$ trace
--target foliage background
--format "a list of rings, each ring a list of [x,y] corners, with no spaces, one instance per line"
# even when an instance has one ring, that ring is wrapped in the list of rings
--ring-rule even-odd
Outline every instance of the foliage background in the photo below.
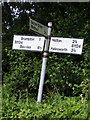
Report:
[[[5,3],[2,9],[2,15],[3,47],[3,53],[2,57],[3,71],[3,111],[2,109],[3,117],[12,118],[18,117],[21,118],[31,118],[29,119],[36,118],[47,118],[47,119],[51,118],[72,119],[81,117],[85,119],[89,116],[88,111],[88,104],[89,72],[89,68],[90,64],[89,60],[90,34],[90,3],[53,3]],[[13,34],[26,35],[35,35],[34,31],[29,31],[29,15],[33,19],[47,26],[47,24],[50,20],[53,23],[52,36],[81,38],[84,38],[83,52],[81,56],[77,55],[62,54],[50,53],[49,56],[46,71],[45,82],[44,84],[42,105],[38,105],[38,108],[36,102],[39,83],[41,69],[42,61],[42,53],[38,53],[36,52],[12,50]],[[68,107],[68,112],[67,110]]]

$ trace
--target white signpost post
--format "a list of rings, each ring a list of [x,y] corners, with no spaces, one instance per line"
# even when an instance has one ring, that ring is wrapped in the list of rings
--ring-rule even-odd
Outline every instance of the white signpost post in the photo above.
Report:
[[[36,51],[40,52],[43,51],[43,59],[41,72],[39,88],[38,91],[37,102],[41,102],[42,96],[43,87],[45,75],[46,66],[48,54],[50,52],[62,53],[75,54],[81,55],[82,53],[83,41],[84,41],[83,39],[69,38],[52,37],[51,36],[51,31],[52,23],[50,22],[48,23],[48,27],[45,26],[39,23],[34,20],[33,21],[30,17],[30,21],[29,23],[30,29],[42,35],[47,37],[49,39],[45,39],[45,37],[28,36],[16,35],[14,35],[13,43],[13,47],[11,48],[19,50],[25,50]],[[50,47],[49,45],[50,43]]]
[[[42,96],[43,87],[45,75],[46,65],[48,56],[49,46],[50,39],[51,31],[52,24],[50,21],[48,24],[48,38],[45,42],[45,45],[43,55],[43,59],[41,72],[40,81],[38,93],[37,102],[41,102]]]

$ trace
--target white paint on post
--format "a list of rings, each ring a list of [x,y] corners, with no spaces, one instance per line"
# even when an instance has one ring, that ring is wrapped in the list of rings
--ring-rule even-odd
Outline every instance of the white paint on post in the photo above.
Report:
[[[49,47],[49,44],[51,32],[52,23],[50,23],[52,22],[48,23],[48,38],[45,42],[45,46],[43,56],[43,60],[41,72],[40,82],[39,87],[38,93],[37,102],[40,102],[41,104],[42,97],[43,87],[45,75],[46,66],[47,60],[48,51]]]
[[[45,75],[46,66],[47,60],[47,58],[43,58],[42,68],[41,71],[41,75],[39,87],[38,95],[37,102],[41,102],[42,96],[43,87]]]

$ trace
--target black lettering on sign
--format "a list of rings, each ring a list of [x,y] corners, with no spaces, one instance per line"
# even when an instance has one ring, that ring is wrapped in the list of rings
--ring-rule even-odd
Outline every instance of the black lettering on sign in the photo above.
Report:
[[[81,48],[81,45],[78,45],[78,48]]]
[[[46,35],[46,31],[44,31],[45,36]]]
[[[72,43],[77,43],[77,40],[73,40]]]
[[[31,49],[31,46],[26,46],[20,45],[20,48],[27,48]]]
[[[42,25],[41,26],[38,22],[38,27],[42,29],[43,28]]]
[[[32,25],[31,24],[31,28],[37,31],[38,31],[38,28]]]
[[[27,46],[25,47],[31,49],[31,46]]]
[[[42,47],[41,46],[37,46],[37,49],[42,49]]]
[[[41,38],[39,38],[39,41],[41,41]]]
[[[15,44],[23,44],[23,41],[16,41],[15,39]]]
[[[52,50],[61,51],[67,51],[67,48],[59,48],[53,47],[55,48],[51,47]]]
[[[35,25],[36,27],[37,25],[37,23],[32,21],[31,20],[31,24]]]
[[[82,46],[77,44],[72,44],[72,47],[79,48]]]
[[[27,38],[21,37],[21,40],[25,40],[32,41],[35,39],[33,38]]]
[[[20,48],[26,48],[24,46],[20,45]]]
[[[56,39],[52,39],[52,41],[57,42],[62,42],[62,40]]]
[[[21,40],[23,40],[23,37],[21,37]]]
[[[72,47],[71,52],[76,52],[76,50],[77,49],[73,48]]]

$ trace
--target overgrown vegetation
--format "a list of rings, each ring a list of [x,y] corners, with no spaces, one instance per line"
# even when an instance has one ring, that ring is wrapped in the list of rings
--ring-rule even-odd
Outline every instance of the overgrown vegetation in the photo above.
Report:
[[[5,3],[2,8],[3,14],[3,53],[2,59],[3,69],[3,87],[2,85],[3,90],[2,97],[3,95],[2,102],[2,119],[9,118],[20,118],[25,119],[23,118],[34,119],[53,119],[51,118],[57,119],[57,118],[65,120],[83,119],[86,120],[89,118],[88,109],[88,99],[89,77],[88,79],[89,73],[89,51],[90,43],[89,45],[90,37],[89,33],[90,31],[89,21],[90,23],[89,15],[90,3],[31,3],[33,4],[27,3]],[[29,22],[28,20],[29,16],[39,22],[45,25],[50,21],[53,23],[52,36],[81,38],[84,38],[83,52],[81,56],[77,55],[62,54],[50,53],[49,56],[47,66],[43,94],[42,105],[36,102],[41,70],[42,60],[42,53],[33,52],[27,51],[12,50],[13,34],[26,35],[34,35],[33,31],[29,31]],[[14,9],[18,9],[18,18],[14,13]],[[34,9],[34,12],[31,10]]]
[[[22,118],[37,119],[48,119],[48,120],[53,118],[55,119],[59,118],[60,119],[66,120],[65,119],[75,120],[76,118],[81,119],[87,120],[88,112],[88,107],[87,100],[85,98],[81,97],[80,99],[76,97],[61,97],[60,94],[56,93],[58,94],[52,94],[52,96],[48,97],[44,97],[42,101],[42,104],[37,103],[35,99],[31,98],[28,98],[27,93],[26,94],[26,99],[23,99],[23,97],[21,97],[21,93],[20,92],[20,97],[18,101],[17,100],[17,99],[14,95],[10,100],[9,94],[7,94],[7,99],[2,102],[4,102],[3,107],[3,114],[4,118],[20,118],[24,119]]]

